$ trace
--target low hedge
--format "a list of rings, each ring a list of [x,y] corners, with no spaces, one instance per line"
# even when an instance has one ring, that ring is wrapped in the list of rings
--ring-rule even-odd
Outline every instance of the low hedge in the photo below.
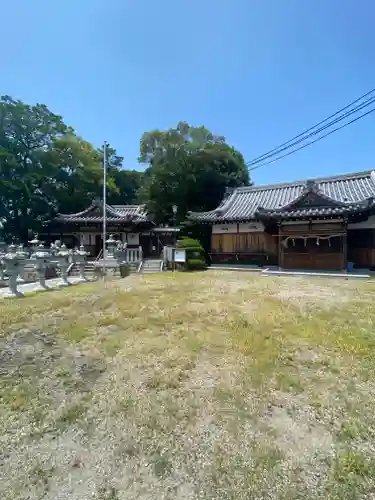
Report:
[[[201,259],[188,259],[188,260],[186,264],[186,268],[189,270],[199,270],[206,269],[207,265],[205,261]]]

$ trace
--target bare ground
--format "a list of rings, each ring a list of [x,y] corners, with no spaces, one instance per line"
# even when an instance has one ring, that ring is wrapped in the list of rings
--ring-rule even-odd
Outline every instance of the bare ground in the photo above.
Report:
[[[96,499],[100,500],[141,499],[375,499],[375,361],[374,298],[375,284],[340,280],[256,277],[242,272],[210,271],[191,274],[162,274],[80,286],[21,299],[0,302],[0,430],[0,498],[5,499]]]

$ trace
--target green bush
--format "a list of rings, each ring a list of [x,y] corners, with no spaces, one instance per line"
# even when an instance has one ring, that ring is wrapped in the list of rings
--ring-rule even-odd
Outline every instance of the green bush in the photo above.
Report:
[[[199,259],[188,259],[188,260],[186,264],[186,268],[189,270],[201,270],[206,268],[207,266],[205,260]]]
[[[194,248],[201,249],[203,250],[199,242],[199,241],[196,240],[191,238],[183,238],[183,239],[178,241],[177,246],[179,248]]]
[[[178,242],[177,246],[186,250],[186,258],[185,269],[190,270],[198,270],[205,269],[207,266],[205,257],[205,253],[203,249],[198,241],[191,238],[184,238]]]

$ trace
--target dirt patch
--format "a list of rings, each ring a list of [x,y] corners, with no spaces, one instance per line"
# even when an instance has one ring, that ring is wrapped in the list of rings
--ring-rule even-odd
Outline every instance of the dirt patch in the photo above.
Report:
[[[273,294],[273,296],[282,301],[289,302],[300,307],[317,307],[325,309],[329,309],[336,305],[341,306],[353,299],[353,294],[344,290],[334,287],[323,286],[316,284],[307,284],[305,281],[300,283],[293,283],[288,287],[283,286],[280,290]]]

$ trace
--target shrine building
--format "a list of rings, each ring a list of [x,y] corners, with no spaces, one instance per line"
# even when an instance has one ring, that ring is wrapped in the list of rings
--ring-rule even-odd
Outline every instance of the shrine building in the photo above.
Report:
[[[236,188],[228,192],[220,205],[214,210],[206,212],[189,212],[189,219],[211,226],[212,230],[210,251],[212,263],[223,264],[254,264],[264,266],[277,266],[286,269],[344,270],[353,266],[357,268],[375,268],[375,170],[349,174],[294,182]]]

